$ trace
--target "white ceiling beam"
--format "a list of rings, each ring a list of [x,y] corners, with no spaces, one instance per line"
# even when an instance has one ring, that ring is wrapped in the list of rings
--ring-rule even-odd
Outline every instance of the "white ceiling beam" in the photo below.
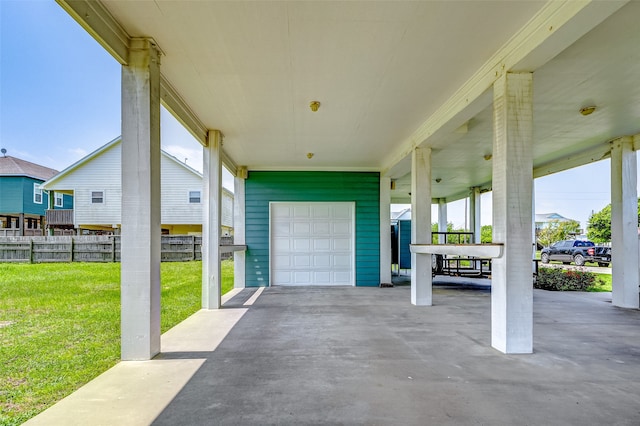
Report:
[[[122,65],[126,65],[128,61],[128,55],[131,37],[113,17],[100,1],[78,0],[56,0],[59,5],[71,16],[106,50]],[[207,137],[208,129],[163,75],[161,81],[161,97],[163,105],[193,136],[196,140],[204,146],[208,144]],[[223,151],[222,156],[223,165],[234,175],[237,170],[237,164]]]
[[[537,178],[549,175],[566,170],[610,158],[611,152],[611,147],[609,142],[604,143],[579,153],[570,154],[539,166],[534,167],[533,173],[533,177]]]
[[[56,0],[56,2],[114,57],[120,64],[125,65],[128,63],[128,57],[130,37],[122,27],[99,1],[77,0]]]
[[[162,102],[166,109],[185,127],[200,144],[207,147],[207,141],[208,129],[163,75],[161,78],[161,96]]]
[[[393,170],[394,166],[410,154],[414,148],[428,142],[430,138],[447,126],[453,131],[472,116],[467,110],[480,111],[490,105],[492,97],[481,96],[490,89],[497,78],[506,72],[515,70],[524,71],[534,71],[568,47],[628,2],[627,0],[621,1],[601,2],[592,0],[578,1],[567,0],[563,1],[549,0],[535,16],[500,49],[432,115],[406,139],[398,144],[396,148],[380,168],[385,172]]]
[[[238,176],[238,172],[239,168],[238,166],[232,158],[223,150],[221,150],[221,159],[222,163],[229,172],[234,176]]]

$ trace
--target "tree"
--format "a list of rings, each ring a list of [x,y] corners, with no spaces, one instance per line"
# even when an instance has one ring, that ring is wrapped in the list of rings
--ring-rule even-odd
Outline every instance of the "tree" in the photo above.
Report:
[[[491,243],[492,241],[492,225],[485,225],[481,227],[481,243]]]
[[[588,220],[587,231],[587,235],[589,239],[597,243],[607,242],[611,241],[611,203],[598,212],[592,213]],[[638,208],[637,212],[638,218],[638,224],[640,224],[640,199],[638,199]]]
[[[611,241],[611,203],[598,212],[592,213],[589,218],[587,228],[587,236],[592,242],[601,243]]]
[[[563,221],[553,220],[545,227],[540,230],[537,235],[538,240],[543,246],[548,246],[557,241],[564,240],[573,235],[580,233],[580,224],[578,221],[572,220]]]

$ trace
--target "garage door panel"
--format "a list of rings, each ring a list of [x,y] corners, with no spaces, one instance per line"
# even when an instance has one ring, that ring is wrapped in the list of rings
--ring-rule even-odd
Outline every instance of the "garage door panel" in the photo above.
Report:
[[[292,285],[293,283],[292,276],[291,272],[287,271],[280,271],[276,270],[273,274],[273,280],[279,284],[277,285]]]
[[[313,242],[313,249],[315,252],[322,251],[330,251],[331,249],[331,239],[329,238],[324,238],[320,239],[314,239]]]
[[[307,222],[294,222],[293,225],[293,235],[298,236],[303,235],[308,236],[310,233],[311,228],[311,224]]]
[[[311,242],[309,239],[297,238],[296,238],[292,240],[293,244],[292,245],[293,250],[297,252],[302,251],[308,251],[310,250]]]
[[[317,254],[313,256],[313,266],[319,268],[328,268],[332,266],[333,266],[332,261],[332,256],[329,254],[321,255],[317,255]]]
[[[344,255],[334,254],[332,257],[332,265],[337,268],[348,269],[351,265],[351,256],[349,255]]]
[[[327,219],[331,217],[331,213],[332,211],[331,206],[325,205],[316,205],[312,207],[312,217],[317,219],[321,219],[322,218]]]
[[[332,275],[331,271],[316,271],[318,272],[314,272],[313,277],[314,277],[313,282],[318,285],[327,285],[331,284],[332,280]]]
[[[291,266],[291,260],[290,256],[286,255],[275,255],[273,260],[275,269],[280,270],[284,268],[290,268]]]
[[[305,269],[309,267],[311,263],[310,256],[308,255],[294,255],[293,258],[294,264],[293,262],[293,267],[297,269],[300,268],[305,268]]]
[[[339,285],[350,285],[351,283],[351,273],[349,272],[335,271],[333,274],[332,280],[334,284]]]
[[[289,219],[293,217],[293,208],[291,207],[286,206],[282,206],[282,208],[272,210],[271,213],[271,217],[272,221],[276,220]]]
[[[273,240],[273,244],[274,250],[276,253],[287,252],[291,250],[291,242],[289,238],[274,238]]]
[[[335,235],[350,235],[351,233],[351,225],[349,222],[343,221],[339,221],[341,222],[334,222],[333,225],[332,233]]]
[[[354,258],[354,203],[310,203],[272,203],[271,212],[271,221],[272,255],[271,269],[272,285],[353,285],[355,265]]]
[[[336,251],[350,251],[351,247],[351,240],[347,238],[334,238],[333,241],[333,250]]]
[[[310,207],[307,205],[294,205],[291,210],[292,212],[293,217],[298,218],[309,218],[310,216]]]
[[[286,222],[282,222],[278,221],[273,223],[273,233],[283,237],[291,235],[290,224],[288,221]]]
[[[298,285],[308,285],[312,283],[311,280],[311,275],[310,271],[294,271],[293,274],[293,283],[291,284]]]
[[[323,221],[319,222],[314,222],[313,225],[313,235],[315,236],[319,236],[330,235],[331,231],[331,225],[329,221]]]
[[[332,208],[332,217],[335,219],[346,219],[350,221],[352,218],[352,206],[350,205],[333,205]]]

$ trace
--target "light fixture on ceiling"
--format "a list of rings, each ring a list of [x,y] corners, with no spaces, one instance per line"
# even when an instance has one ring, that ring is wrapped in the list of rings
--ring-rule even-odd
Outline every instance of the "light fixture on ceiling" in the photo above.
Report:
[[[308,154],[307,152],[307,158],[309,159],[313,158],[314,154],[314,153],[309,152]]]
[[[311,111],[315,112],[318,111],[318,110],[320,106],[320,102],[318,101],[311,101],[309,106],[310,106]]]
[[[591,114],[596,110],[596,106],[589,106],[581,108],[579,112],[584,116],[587,116]]]

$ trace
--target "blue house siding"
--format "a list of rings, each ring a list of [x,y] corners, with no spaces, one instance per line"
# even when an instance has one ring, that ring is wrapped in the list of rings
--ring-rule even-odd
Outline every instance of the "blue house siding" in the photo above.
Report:
[[[55,207],[55,209],[73,209],[73,196],[67,194],[63,194],[63,206],[61,207]]]
[[[246,287],[269,286],[269,202],[355,202],[356,208],[355,219],[356,286],[378,286],[380,282],[379,267],[380,228],[379,219],[379,173],[339,172],[267,172],[255,171],[249,173],[245,188],[246,264]]]
[[[34,203],[34,184],[40,184],[44,181],[22,176],[5,176],[0,178],[0,214],[17,214],[22,213],[32,215],[44,216],[48,205],[48,198],[47,194],[43,192],[42,197],[42,204]]]
[[[403,220],[398,222],[398,230],[399,252],[399,269],[411,269],[411,255],[410,251],[411,233],[411,220]]]
[[[17,214],[23,212],[23,198],[24,194],[23,185],[24,177],[17,177],[9,176],[7,177],[0,177],[0,213],[13,214]]]
[[[44,216],[48,207],[48,196],[43,190],[42,195],[42,203],[34,203],[34,184],[40,184],[45,181],[24,177],[23,180],[23,212],[26,214]]]

